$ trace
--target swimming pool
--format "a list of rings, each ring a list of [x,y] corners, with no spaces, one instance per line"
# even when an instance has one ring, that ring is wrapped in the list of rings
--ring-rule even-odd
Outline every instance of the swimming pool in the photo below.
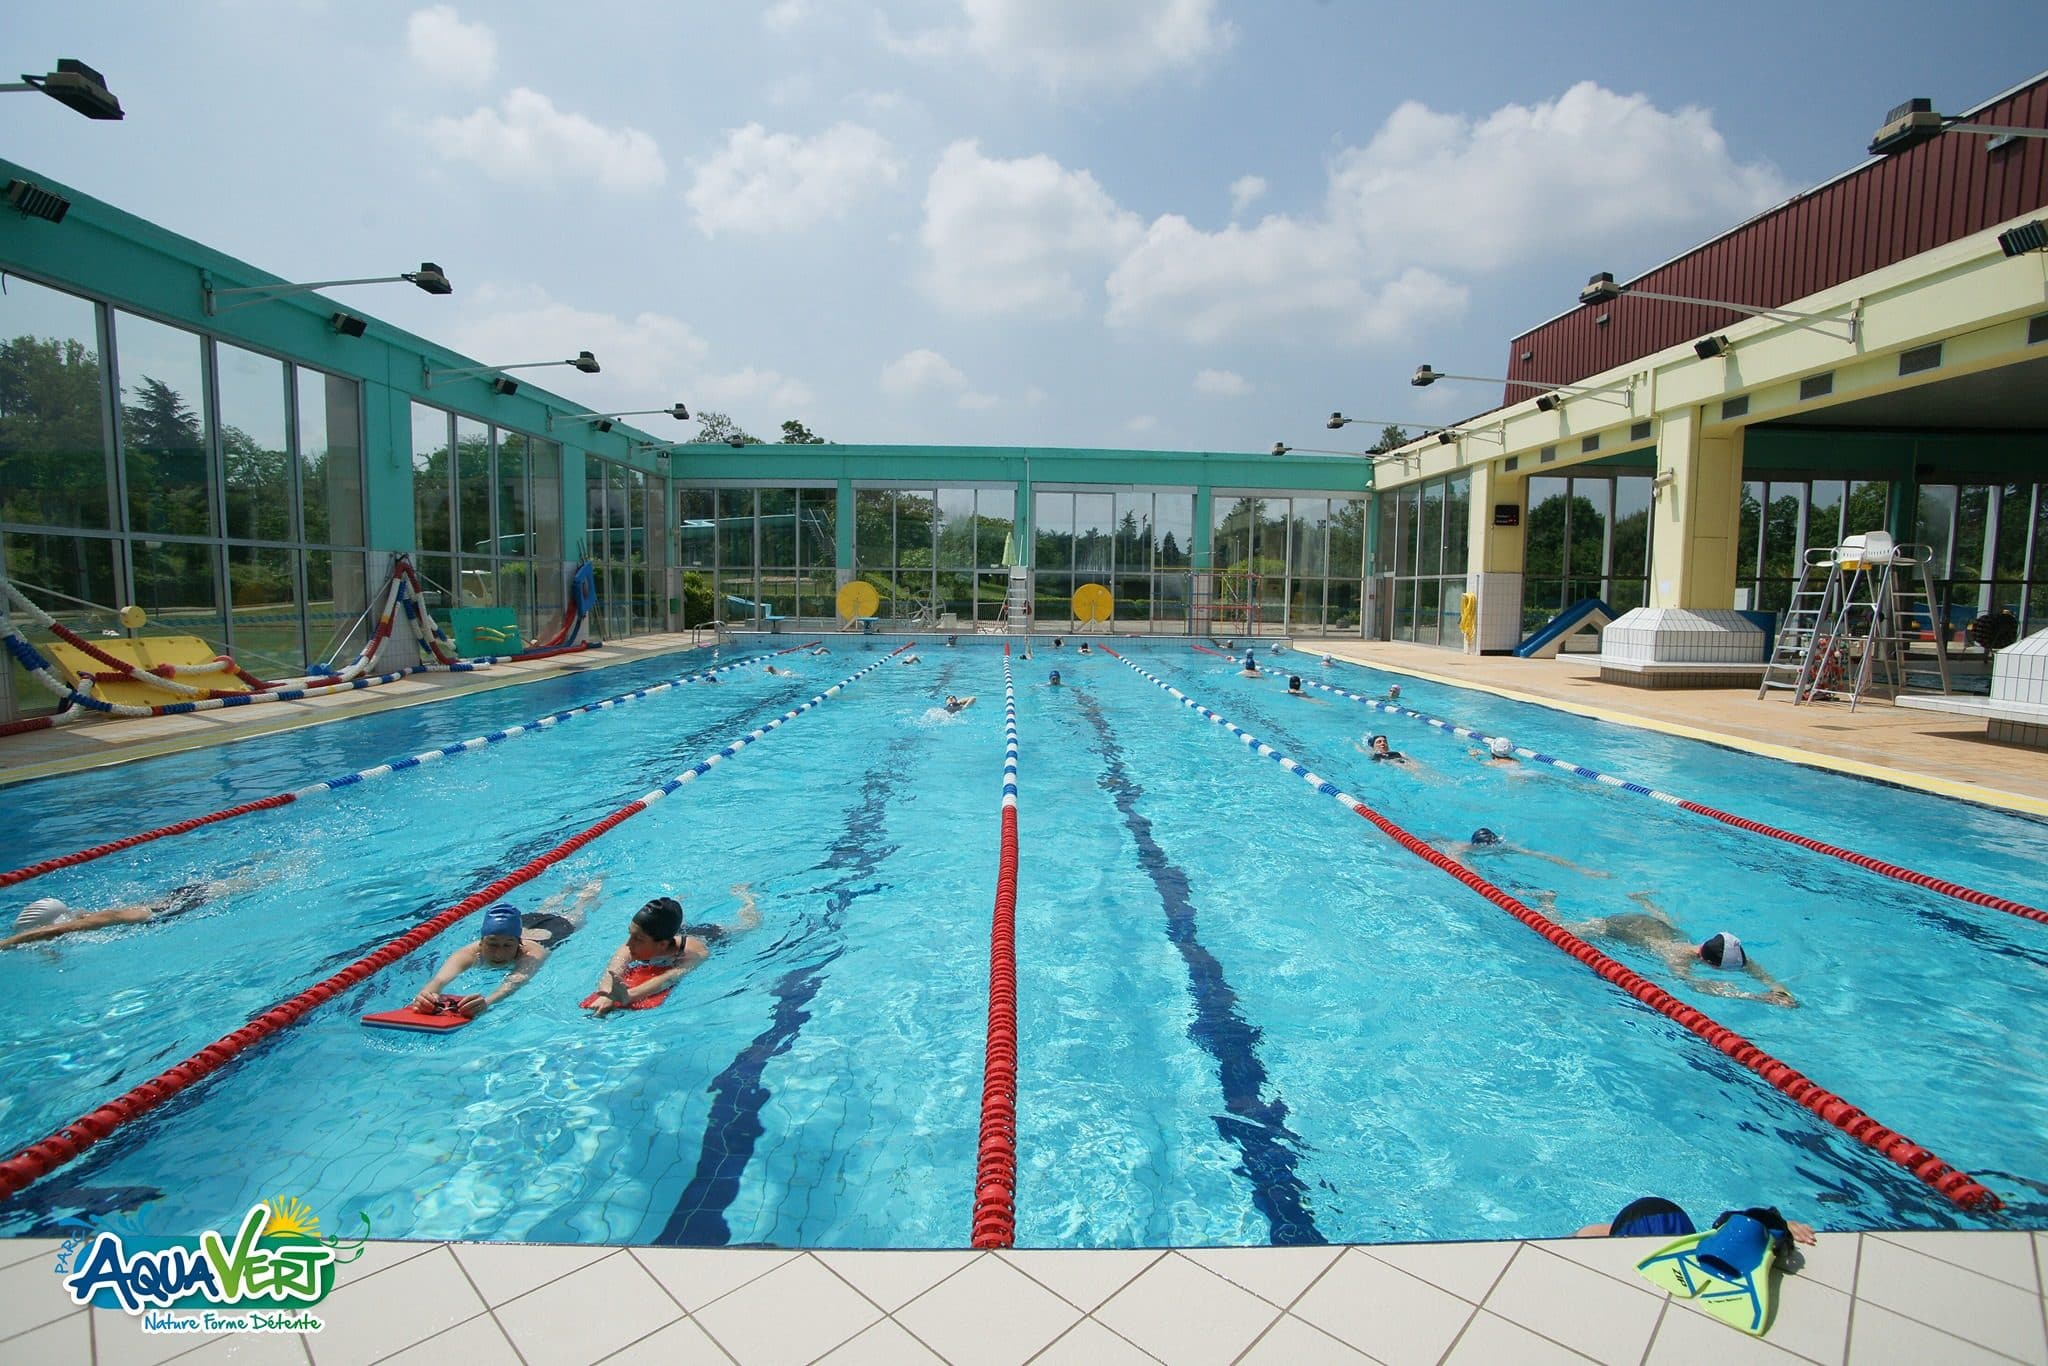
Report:
[[[1134,661],[1422,835],[1448,845],[1487,824],[1507,839],[1472,865],[1523,900],[1554,892],[1563,920],[1632,912],[1645,891],[1690,932],[1733,931],[1801,1001],[1796,1011],[1697,994],[1650,953],[1600,947],[1991,1186],[2005,1213],[1971,1215],[1824,1123],[1180,704],[1116,657],[1062,652],[1016,663],[1021,744],[1017,1243],[1032,1247],[1531,1237],[1565,1233],[1650,1190],[1705,1212],[1768,1200],[1825,1227],[2048,1227],[2048,1072],[2041,1042],[2048,928],[1895,882],[1562,773],[1481,764],[1463,739],[1338,698],[1294,699],[1183,642],[1119,645]],[[0,1232],[26,1233],[83,1212],[166,1234],[208,1226],[260,1196],[298,1195],[338,1228],[366,1215],[375,1236],[855,1247],[962,1246],[971,1220],[1003,743],[1000,650],[922,642],[917,666],[885,660],[888,644],[840,640],[785,679],[751,667],[459,756],[54,873],[11,891],[97,905],[140,899],[221,871],[247,870],[260,884],[169,922],[0,955],[11,1051],[0,1063],[0,1145],[10,1152],[194,1051],[859,669],[880,666],[511,895],[520,906],[604,873],[602,906],[523,994],[450,1038],[369,1032],[357,1017],[409,999],[474,920],[339,998],[0,1207]],[[2041,822],[1409,679],[1403,703],[1710,803],[2033,904],[2048,902]],[[9,868],[709,666],[702,651],[7,790],[0,862]],[[696,921],[732,917],[739,883],[758,897],[765,924],[724,946],[659,1009],[592,1021],[576,1008],[642,900],[672,891]],[[1372,694],[1391,679],[1294,652],[1272,662]],[[1374,730],[1421,762],[1373,765],[1355,743]],[[936,706],[950,692],[982,698],[958,717]]]

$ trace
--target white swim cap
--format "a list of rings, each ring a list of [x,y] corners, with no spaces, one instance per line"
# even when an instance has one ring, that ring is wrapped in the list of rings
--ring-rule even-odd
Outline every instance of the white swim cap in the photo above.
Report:
[[[1512,742],[1506,736],[1496,736],[1489,741],[1489,748],[1492,756],[1496,758],[1504,758],[1511,757],[1513,752]]]
[[[1334,662],[1333,657],[1326,652],[1321,658],[1320,663],[1325,666],[1331,666]]]
[[[73,914],[67,904],[58,898],[46,897],[32,902],[18,914],[14,926],[16,934],[52,926],[71,918]]]
[[[1698,949],[1702,959],[1714,966],[1730,970],[1741,970],[1747,963],[1746,954],[1737,936],[1720,931],[1708,939]]]

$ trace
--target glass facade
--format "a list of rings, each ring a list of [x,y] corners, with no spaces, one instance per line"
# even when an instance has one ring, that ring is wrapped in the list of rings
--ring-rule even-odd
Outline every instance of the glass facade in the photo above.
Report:
[[[1212,500],[1212,561],[1214,570],[1208,590],[1215,600],[1202,629],[1224,632],[1250,630],[1238,603],[1256,603],[1259,631],[1303,635],[1360,633],[1363,595],[1366,501],[1361,497],[1216,493]]]
[[[2048,484],[2019,481],[2002,483],[1919,485],[1914,539],[1934,549],[1933,567],[1937,596],[1944,602],[1952,644],[1967,644],[1967,625],[1978,616],[2008,611],[2020,621],[2021,636],[2048,626]]]
[[[1378,513],[1378,569],[1383,596],[1381,628],[1387,638],[1429,644],[1455,645],[1461,643],[1460,608],[1467,581],[1470,493],[1470,475],[1464,474],[1392,489],[1380,497]]]
[[[686,487],[677,490],[676,563],[681,573],[683,624],[693,626],[716,620],[744,623],[772,615],[826,620],[835,615],[836,574],[837,494],[834,486]]]
[[[141,634],[193,634],[261,677],[291,677],[330,652],[365,609],[365,513],[359,384],[11,275],[0,298],[0,542],[9,581],[70,628],[92,636],[117,628],[110,609],[134,602],[151,617]],[[49,712],[57,701],[10,662],[10,709],[19,716]]]
[[[517,611],[521,629],[529,639],[552,636],[562,612],[565,570],[561,540],[561,452],[557,443],[485,424],[417,401],[411,407],[415,566],[438,606],[509,607]]]
[[[1034,491],[1033,508],[1035,529],[1034,622],[1048,629],[1073,622],[1072,596],[1082,584],[1097,583],[1108,589],[1113,597],[1113,626],[1123,630],[1185,630],[1189,611],[1195,495],[1191,490],[1156,488],[1112,488],[1048,485]],[[999,603],[1005,590],[999,584],[994,591]]]
[[[1523,628],[1525,634],[1542,626],[1564,608],[1589,597],[1602,599],[1618,614],[1646,605],[1651,547],[1651,473],[1615,472],[1529,478],[1525,524]]]
[[[1889,485],[1882,481],[1780,479],[1746,481],[1742,490],[1737,554],[1736,605],[1782,613],[1788,606],[1807,548],[1837,546],[1846,535],[1886,529]],[[1923,490],[1922,509],[1940,505],[1941,490]],[[1948,541],[1948,516],[1940,517],[1943,555]]]
[[[623,464],[585,457],[586,532],[583,552],[593,563],[599,599],[593,615],[592,633],[595,638],[613,639],[666,628],[659,547],[663,479]],[[656,490],[650,499],[649,484]]]

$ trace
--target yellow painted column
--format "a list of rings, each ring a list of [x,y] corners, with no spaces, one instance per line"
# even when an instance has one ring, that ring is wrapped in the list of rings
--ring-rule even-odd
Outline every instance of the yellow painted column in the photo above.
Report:
[[[1468,527],[1468,590],[1477,596],[1477,637],[1467,648],[1490,653],[1510,652],[1521,639],[1527,479],[1520,474],[1508,473],[1495,461],[1472,467]],[[1514,526],[1496,525],[1496,508],[1514,508]]]
[[[1698,408],[1689,408],[1661,415],[1658,439],[1658,482],[1654,491],[1649,606],[1667,608],[1732,609],[1734,602],[1743,464],[1743,429],[1739,426],[1703,432]]]

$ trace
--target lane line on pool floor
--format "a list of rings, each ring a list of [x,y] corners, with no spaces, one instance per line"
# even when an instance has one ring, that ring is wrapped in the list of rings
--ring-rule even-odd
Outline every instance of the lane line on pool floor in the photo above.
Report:
[[[1908,1172],[1962,1207],[1979,1210],[2001,1210],[2004,1202],[1975,1179],[1803,1075],[1739,1035],[1608,956],[1463,865],[1451,859],[1346,792],[1108,647],[1104,647],[1113,657],[1212,724],[1224,728],[1253,753],[1274,762],[1380,829],[1409,852],[1451,875],[1619,989],[1688,1030],[1814,1114]]]
[[[1987,909],[1991,909],[2048,925],[2048,911],[1870,856],[1719,809],[1627,779],[1525,747],[1514,746],[1514,753],[1535,763],[1635,795],[1643,796],[1745,831],[1781,841],[1852,864],[1868,871]],[[1489,744],[1495,738],[1446,719],[1311,679],[1302,680],[1311,687],[1359,702],[1375,710],[1412,719],[1449,734]]]
[[[1018,817],[1020,748],[1015,687],[1009,644],[1005,642],[1003,660],[1005,695],[1005,755],[1001,786],[998,876],[991,926],[984,1074],[970,1236],[975,1248],[1000,1248],[1014,1245],[1015,1229],[1017,1064],[1018,1060],[1015,917],[1019,863]]]
[[[714,752],[671,779],[343,969],[314,984],[180,1062],[0,1162],[0,1200],[7,1200],[35,1181],[66,1164],[104,1137],[151,1111],[270,1036],[294,1024],[327,1001],[396,963],[452,926],[668,796],[786,724],[838,695],[848,686],[912,646],[907,643],[803,703]]]

